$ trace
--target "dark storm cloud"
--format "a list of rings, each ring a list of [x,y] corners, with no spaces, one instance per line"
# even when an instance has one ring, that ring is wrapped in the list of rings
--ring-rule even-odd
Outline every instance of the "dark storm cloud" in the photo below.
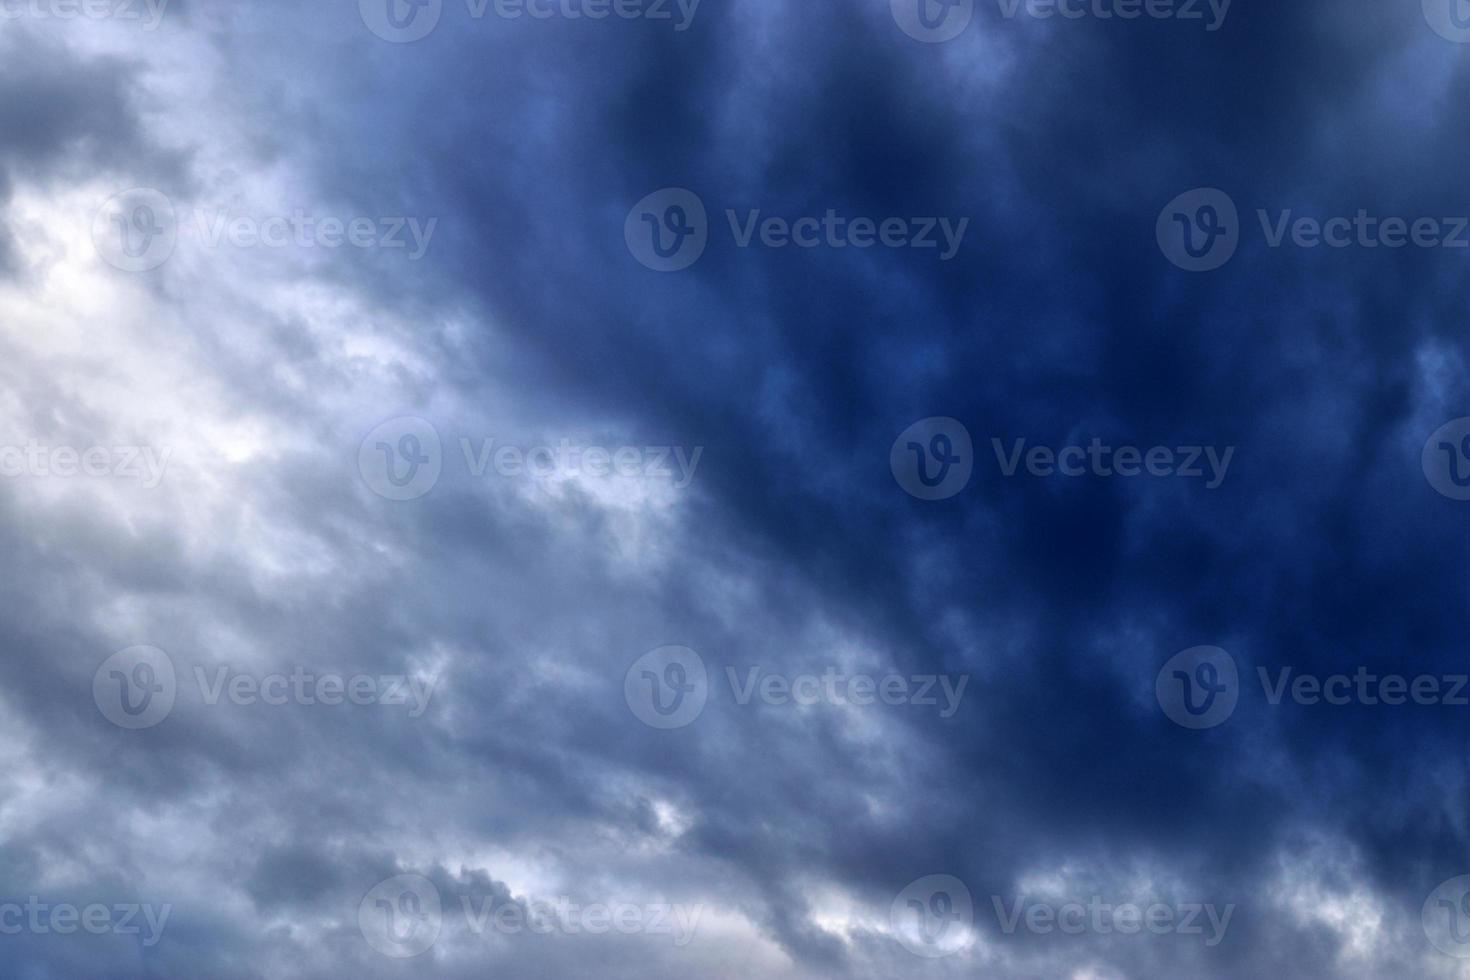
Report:
[[[1355,712],[1259,721],[1300,782],[1240,788],[1250,736],[1189,745],[1154,715],[1119,711],[1173,649],[1228,636],[1246,663],[1452,663],[1454,625],[1434,612],[1452,605],[1441,501],[1424,499],[1411,413],[1414,366],[1435,292],[1402,287],[1441,278],[1452,254],[1268,254],[1256,245],[1214,281],[1190,282],[1160,260],[1149,232],[1158,208],[1179,189],[1216,182],[1253,207],[1427,213],[1461,206],[1452,180],[1436,194],[1393,178],[1433,168],[1454,125],[1444,116],[1392,148],[1340,137],[1378,119],[1374,101],[1421,48],[1427,64],[1454,58],[1411,12],[1315,4],[1285,12],[1239,9],[1221,36],[1181,33],[1172,26],[979,24],[1029,54],[976,96],[949,81],[937,51],[908,45],[885,24],[830,7],[778,8],[781,41],[744,44],[736,12],[718,11],[680,43],[638,37],[645,59],[630,67],[623,56],[540,73],[534,94],[505,84],[520,51],[473,76],[498,96],[496,115],[464,118],[441,178],[471,239],[465,269],[502,325],[544,356],[549,380],[579,398],[680,427],[715,447],[705,486],[746,541],[822,582],[825,602],[844,604],[907,657],[943,659],[950,642],[925,634],[942,610],[1022,625],[1030,642],[1001,668],[994,651],[974,653],[985,682],[960,722],[967,736],[934,739],[976,801],[932,827],[917,813],[902,838],[938,841],[931,859],[1000,887],[1028,864],[1120,846],[1177,865],[1209,838],[1199,875],[1227,898],[1250,894],[1299,823],[1361,840],[1378,775],[1396,759],[1423,757],[1464,722],[1416,712],[1377,721],[1381,737],[1355,736]],[[983,432],[1057,440],[1069,434],[1242,446],[1237,480],[1207,499],[1101,481],[1052,493],[1023,481],[979,486],[937,516],[885,491],[885,441],[912,418],[943,411]],[[798,215],[836,206],[856,214],[972,214],[975,234],[954,264],[936,269],[921,256],[712,250],[682,278],[649,275],[622,255],[618,220],[644,191],[672,183],[696,189],[715,213],[729,205]],[[897,602],[912,547],[932,548],[944,570],[942,592]],[[450,103],[483,37],[427,42],[467,50],[463,72],[424,73],[418,83]],[[1386,865],[1369,871],[1410,913],[1431,880],[1402,881]],[[1388,524],[1407,536],[1390,560],[1351,536]],[[869,351],[924,352],[931,371],[873,362]],[[513,144],[531,116],[566,139]],[[1432,854],[1435,869],[1455,870],[1453,847]],[[997,853],[985,841],[1029,831]],[[1107,112],[1078,94],[1105,91]]]
[[[107,172],[122,172],[155,180],[178,173],[178,157],[160,150],[143,135],[134,83],[141,65],[119,57],[78,55],[52,36],[7,18],[0,46],[0,129],[6,134],[0,145],[0,205],[8,204],[18,179],[50,186]],[[15,274],[14,232],[0,210],[0,270]]]
[[[880,931],[857,926],[843,939],[820,922],[831,889],[880,911],[909,880],[943,871],[969,883],[992,976],[1381,976],[1419,968],[1419,904],[1437,882],[1467,870],[1456,756],[1467,722],[1451,709],[1270,708],[1257,696],[1211,733],[1173,727],[1153,702],[1154,673],[1174,651],[1207,642],[1230,649],[1251,681],[1256,669],[1454,671],[1464,538],[1417,468],[1430,429],[1464,412],[1455,252],[1268,249],[1254,212],[1462,214],[1459,50],[1430,34],[1413,5],[1236,6],[1218,34],[1174,24],[1007,21],[982,2],[969,32],[947,45],[919,45],[897,30],[884,4],[703,5],[687,33],[643,23],[474,22],[450,3],[435,34],[411,46],[379,42],[345,5],[306,14],[267,5],[208,40],[226,64],[266,66],[232,109],[268,123],[247,142],[259,161],[295,160],[323,205],[441,218],[434,252],[410,270],[351,255],[322,276],[372,299],[365,335],[407,348],[428,366],[391,368],[396,399],[339,414],[321,407],[377,379],[301,322],[254,310],[246,339],[211,327],[215,292],[167,280],[158,289],[197,318],[192,353],[232,404],[309,434],[236,478],[241,506],[212,510],[216,524],[123,523],[78,504],[49,511],[44,535],[9,497],[0,531],[26,575],[7,595],[7,645],[23,676],[7,700],[38,759],[92,787],[65,816],[17,834],[4,853],[5,891],[18,894],[78,838],[97,844],[83,862],[98,886],[153,881],[178,906],[176,944],[149,954],[153,972],[243,976],[397,975],[358,934],[356,904],[374,883],[399,872],[426,875],[444,896],[520,897],[494,862],[522,853],[635,892],[726,904],[782,952],[790,976],[892,976],[917,962]],[[593,432],[604,440],[705,446],[699,478],[674,510],[627,516],[575,486],[553,500],[450,475],[424,500],[392,505],[353,483],[355,442],[384,416],[433,416],[453,457],[458,435]],[[445,677],[426,716],[204,704],[191,692],[159,728],[120,734],[85,697],[100,658],[134,642],[165,647],[183,678],[246,648],[256,668],[390,672],[439,656]],[[973,675],[960,712],[883,711],[867,733],[846,714],[736,705],[722,692],[690,728],[660,733],[631,718],[620,685],[635,656],[669,642],[699,649],[719,684],[728,665],[794,673],[857,656],[881,668]],[[159,152],[140,134],[127,63],[56,50],[0,63],[35,99],[0,99],[4,168],[35,182],[128,158],[144,183]],[[1119,896],[1141,878],[1159,899],[1239,907],[1221,946],[1137,937],[1003,935],[990,904],[1064,870],[1075,898]],[[1229,477],[1215,492],[1181,481],[1001,479],[990,438],[1060,444],[1096,436],[1117,444],[1239,446]],[[734,248],[725,209],[768,215],[967,216],[968,234],[951,262],[921,250]],[[437,976],[469,976],[484,959],[526,975],[687,975],[687,958],[641,945],[503,942],[453,933],[435,949]],[[1212,184],[1232,194],[1245,226],[1240,254],[1217,273],[1192,277],[1167,263],[1152,238],[1157,211],[1179,191]],[[957,499],[924,504],[895,487],[885,456],[899,431],[931,414],[960,418],[976,438],[977,477]],[[639,266],[622,242],[629,207],[666,185],[695,190],[711,213],[712,244],[692,269],[664,275]],[[1292,902],[1310,913],[1359,889],[1385,903],[1373,958],[1340,960],[1345,932],[1283,914],[1272,893],[1303,874],[1321,884]],[[104,819],[109,809],[161,813],[207,858],[199,875],[159,874],[157,837]],[[258,513],[331,571],[280,573],[254,554]],[[61,976],[86,954],[36,943],[35,967]],[[109,624],[106,611],[141,608],[146,635]],[[1426,350],[1447,360],[1445,390],[1427,391]],[[728,976],[749,966],[708,929]],[[308,96],[274,99],[304,63]],[[691,821],[682,834],[662,826],[660,804]]]

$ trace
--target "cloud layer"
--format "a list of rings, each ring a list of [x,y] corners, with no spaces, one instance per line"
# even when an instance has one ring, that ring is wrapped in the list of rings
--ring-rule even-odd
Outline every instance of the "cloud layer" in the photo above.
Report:
[[[1453,223],[1468,212],[1457,105],[1470,55],[1434,7],[1307,2],[1170,16],[1036,16],[1035,5],[862,3],[650,4],[548,5],[261,3],[240,7],[110,5],[108,17],[66,17],[42,0],[0,23],[0,539],[11,563],[0,622],[9,680],[0,699],[0,945],[15,977],[668,976],[1322,977],[1461,976],[1453,878],[1470,872],[1462,753],[1470,724],[1447,690],[1461,673],[1462,503],[1431,475],[1439,427],[1468,413],[1456,246],[1310,246],[1271,229],[1358,215]],[[1204,273],[1171,262],[1168,202],[1196,188],[1219,188],[1237,211],[1234,255]],[[1228,718],[1196,729],[1170,719],[1167,660],[1199,646],[1219,647],[1237,670]],[[1289,676],[1447,677],[1434,704],[1269,696]],[[900,464],[938,465],[964,433],[967,480],[927,495]],[[56,929],[52,909],[133,906],[140,928]],[[638,233],[678,243],[693,200],[704,250],[677,272]],[[1191,454],[1215,481],[1147,469],[1155,446],[1181,471]],[[928,44],[923,24],[968,13],[956,37]]]

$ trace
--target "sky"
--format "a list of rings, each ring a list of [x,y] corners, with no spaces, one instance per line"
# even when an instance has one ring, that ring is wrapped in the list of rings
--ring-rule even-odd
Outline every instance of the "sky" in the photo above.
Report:
[[[1470,252],[1470,137],[1455,106],[1470,89],[1470,2],[1453,0],[338,0],[214,5],[189,0],[0,0],[0,547],[8,555],[0,615],[0,975],[54,978],[877,978],[1470,978],[1470,665],[1465,645],[1470,524],[1470,407],[1463,297]]]

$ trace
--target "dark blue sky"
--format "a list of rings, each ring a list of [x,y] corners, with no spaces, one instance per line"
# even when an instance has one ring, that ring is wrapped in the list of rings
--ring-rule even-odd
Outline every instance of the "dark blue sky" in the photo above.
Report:
[[[1465,617],[1470,436],[1463,292],[1470,252],[1470,148],[1458,100],[1470,92],[1470,5],[1461,0],[1193,2],[942,0],[488,0],[156,5],[26,0],[0,18],[0,542],[11,559],[0,599],[0,964],[13,977],[545,977],[1450,978],[1470,955]],[[35,904],[170,909],[159,935],[41,929],[28,917]],[[526,916],[568,902],[545,934],[474,916],[498,906]],[[587,928],[597,904],[631,910],[626,930]]]

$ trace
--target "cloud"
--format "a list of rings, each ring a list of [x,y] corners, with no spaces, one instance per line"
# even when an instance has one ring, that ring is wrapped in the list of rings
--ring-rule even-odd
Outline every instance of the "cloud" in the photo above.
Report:
[[[982,3],[965,34],[925,45],[899,31],[885,4],[700,5],[688,30],[655,21],[476,18],[450,2],[431,35],[408,45],[375,38],[351,4],[174,10],[160,31],[31,21],[0,43],[0,445],[155,452],[157,486],[118,474],[0,478],[0,547],[12,558],[1,598],[0,900],[171,904],[164,940],[55,934],[4,936],[23,975],[398,976],[400,964],[372,947],[359,910],[377,884],[416,875],[439,896],[441,932],[421,960],[437,976],[1451,976],[1453,962],[1425,941],[1424,900],[1463,869],[1463,717],[1451,707],[1269,705],[1257,672],[1455,673],[1461,546],[1418,466],[1427,433],[1465,411],[1452,250],[1271,249],[1256,213],[1453,215],[1463,70],[1416,13],[1325,4],[1233,12],[1210,34],[1181,22],[1013,19]],[[991,442],[1237,447],[1227,480],[1003,477]],[[770,218],[970,219],[950,262],[935,248],[742,246],[730,223]],[[996,906],[1046,902],[1235,909],[1217,946],[1195,936],[1006,929]],[[1231,651],[1244,679],[1240,707],[1220,728],[1194,733],[1169,723],[1154,698],[1155,673],[1171,654],[1211,643]],[[885,462],[894,437],[920,418],[958,418],[975,438],[975,476],[957,498],[920,502],[899,490]],[[1158,253],[1158,209],[1183,190],[1218,185],[1242,221],[1240,251],[1212,274],[1183,274]],[[729,677],[968,677],[952,717],[914,702],[862,705],[753,696],[746,704]],[[677,273],[647,268],[624,241],[629,209],[666,187],[683,187],[710,219],[708,248]],[[643,653],[678,644],[708,671],[702,711],[683,728],[644,725],[627,701],[626,674]],[[164,651],[177,689],[153,727],[112,724],[92,698],[94,675],[110,654],[147,644]],[[924,964],[903,946],[904,887],[931,874],[964,881],[974,901],[966,948]],[[156,268],[121,270],[93,234],[99,206],[130,187],[162,194],[177,232]],[[473,910],[545,902],[637,908],[630,931],[473,929]],[[430,425],[438,447],[384,438],[388,464],[427,452],[439,472],[420,496],[390,500],[373,462],[380,433],[409,416]],[[476,453],[507,447],[636,450],[640,468],[503,472]],[[433,686],[427,705],[330,703],[331,678]],[[351,243],[346,227],[436,228],[421,254]],[[281,677],[286,704],[207,691],[214,676]],[[701,450],[686,487],[646,466],[654,449]],[[692,941],[680,946],[647,919],[651,906],[698,914]],[[281,245],[210,229],[291,228]]]

